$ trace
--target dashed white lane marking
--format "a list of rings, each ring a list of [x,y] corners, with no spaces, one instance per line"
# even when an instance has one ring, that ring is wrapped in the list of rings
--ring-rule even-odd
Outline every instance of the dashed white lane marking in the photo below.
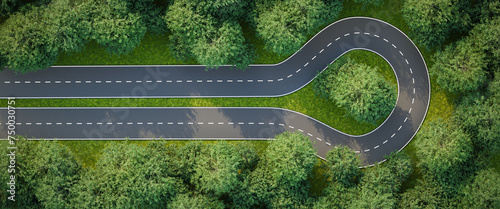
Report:
[[[397,48],[394,44],[390,44],[395,48]]]
[[[319,51],[320,54],[325,50],[323,49]]]
[[[243,82],[243,80],[237,80],[238,84],[239,83]]]
[[[62,125],[62,123],[56,123],[56,125]]]
[[[243,122],[238,122],[239,125],[243,125],[245,123]]]
[[[367,32],[363,33],[366,35],[370,35],[371,34]]]
[[[407,121],[408,117],[406,117],[404,121],[405,123]]]
[[[30,84],[32,82],[30,81],[25,81],[26,84]]]
[[[142,81],[141,80],[137,80],[136,83],[142,83]]]
[[[247,124],[252,125],[254,124],[254,122],[250,122]]]
[[[16,84],[22,83],[19,81],[15,81]]]
[[[322,141],[322,139],[317,137],[316,139],[320,141]],[[329,144],[328,141],[327,144]]]
[[[344,34],[344,37],[351,35],[349,34],[351,33],[348,33]]]
[[[412,104],[414,104],[414,98],[412,98]]]
[[[178,80],[175,82],[179,83],[182,83],[182,80]]]
[[[341,38],[339,37],[334,40],[337,41]]]
[[[370,150],[371,149],[368,149],[364,150],[364,152],[369,152]]]
[[[145,82],[147,83],[151,83],[153,81],[149,80],[147,81]]]
[[[168,83],[172,83],[174,81],[170,80],[165,81]]]
[[[173,122],[169,122],[166,124],[170,125],[173,125]]]
[[[218,83],[222,83],[224,81],[222,80],[217,80]]]
[[[122,81],[116,81],[116,83],[122,83]]]
[[[36,123],[36,125],[42,125],[42,123]]]
[[[301,129],[297,129],[301,132],[305,132]]]
[[[46,125],[52,125],[52,123],[46,123]]]
[[[92,123],[85,123],[88,125],[92,125]]]
[[[205,123],[201,122],[198,122],[199,125],[203,125]]]
[[[215,123],[213,122],[208,122],[208,125],[213,125]]]
[[[411,68],[410,69],[410,73],[413,74],[413,72]]]
[[[197,83],[202,83],[204,81],[202,80],[197,80]]]
[[[415,88],[413,88],[413,94],[415,94]]]
[[[42,82],[40,81],[35,81],[35,83],[40,84]]]
[[[183,125],[185,123],[181,122],[176,123],[179,125]]]
[[[142,125],[144,123],[140,122],[137,122],[138,125]]]
[[[232,83],[234,81],[232,80],[227,80],[228,83]]]
[[[395,135],[395,134],[394,132],[391,136],[392,139]]]
[[[3,82],[6,84],[10,84],[12,82],[8,81]]]
[[[276,81],[282,81],[284,79],[282,78],[281,78]]]
[[[148,125],[152,125],[154,123],[150,122],[147,122]]]
[[[295,128],[292,126],[288,126],[293,129]]]
[[[60,84],[62,82],[60,81],[55,81],[56,84]]]
[[[310,63],[308,62],[306,63],[305,63],[304,67],[305,67]]]
[[[407,59],[406,58],[405,61],[408,65],[409,63]]]
[[[31,125],[33,123],[26,123],[26,125]]]
[[[314,56],[314,58],[313,56],[311,60],[314,60],[317,56]]]
[[[378,145],[373,148],[375,149],[379,148],[379,145]]]
[[[113,81],[104,81],[107,83],[111,83]]]
[[[386,42],[390,42],[388,40],[384,38],[383,40]]]
[[[414,78],[412,78],[412,82],[414,85],[415,81]]]
[[[378,38],[379,38],[379,35],[375,34],[373,35]]]
[[[409,110],[409,113],[411,113],[412,109],[411,107]]]
[[[271,80],[267,80],[267,82],[273,82],[273,80],[269,79]]]
[[[326,46],[329,47],[332,43],[331,42]]]
[[[102,125],[102,123],[100,121],[99,123],[95,123],[98,125]]]
[[[46,84],[50,84],[52,82],[50,81],[45,81]]]
[[[293,76],[292,74],[291,74],[286,77],[289,78]]]
[[[389,141],[387,140],[386,140],[382,143],[385,144]]]
[[[225,123],[221,122],[218,122],[219,125],[223,125]]]
[[[313,136],[313,135],[309,133],[306,134],[311,137]]]
[[[165,123],[161,122],[157,122],[157,125],[163,125]]]
[[[192,80],[188,80],[185,82],[189,83],[192,83]]]
[[[286,126],[283,124],[279,124],[279,126],[284,126],[282,127]]]
[[[404,56],[402,52],[400,50],[399,53],[403,56]]]
[[[402,127],[401,125],[398,129],[398,132]]]
[[[359,151],[355,151],[356,154],[357,152],[357,154],[361,152]]]
[[[162,83],[162,80],[158,80],[155,82],[159,83]]]
[[[132,83],[132,81],[128,80],[127,79],[126,83]],[[90,83],[92,81],[87,81],[87,83]],[[170,80],[170,82],[171,82],[171,81]]]
[[[302,70],[300,69],[299,69],[295,72],[298,73]]]
[[[232,122],[228,122],[228,125],[234,125],[234,123]]]
[[[82,125],[82,123],[75,123],[78,125]],[[122,123],[117,123],[120,124]]]
[[[213,80],[207,80],[208,84],[209,83],[213,82]]]
[[[270,125],[274,125],[274,123],[267,123]]]
[[[354,32],[354,34],[360,34],[360,32]]]
[[[66,125],[72,125],[72,123],[66,123]]]
[[[256,81],[260,83],[264,81],[262,80],[258,80],[259,81]]]
[[[247,82],[251,82],[250,83],[254,81],[252,80],[247,80]]]

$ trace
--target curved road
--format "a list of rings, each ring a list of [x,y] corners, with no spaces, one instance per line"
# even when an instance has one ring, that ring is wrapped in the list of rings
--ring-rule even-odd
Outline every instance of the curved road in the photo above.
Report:
[[[376,162],[384,161],[383,156],[401,149],[409,143],[418,130],[425,117],[430,99],[430,82],[425,62],[418,49],[405,34],[393,26],[380,20],[363,17],[355,17],[341,20],[331,24],[313,37],[300,50],[283,62],[273,65],[251,65],[246,71],[234,70],[229,66],[223,66],[216,70],[206,71],[204,66],[56,66],[39,72],[23,75],[16,75],[11,71],[0,72],[0,97],[33,98],[60,98],[171,97],[277,97],[295,92],[313,80],[317,73],[324,69],[337,58],[350,50],[359,49],[369,50],[380,55],[391,65],[398,80],[398,98],[395,109],[382,125],[370,133],[358,137],[345,134],[307,116],[288,110],[272,108],[55,108],[24,108],[17,111],[17,133],[36,138],[81,139],[120,139],[127,137],[138,139],[164,138],[173,139],[267,139],[278,133],[285,131],[300,131],[309,137],[318,149],[318,156],[323,158],[328,150],[340,145],[347,145],[359,153],[364,165],[372,165]],[[0,111],[0,137],[6,138],[6,111]]]

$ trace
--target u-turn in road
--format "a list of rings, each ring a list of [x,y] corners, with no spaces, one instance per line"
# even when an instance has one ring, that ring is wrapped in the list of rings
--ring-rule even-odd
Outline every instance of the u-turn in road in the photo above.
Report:
[[[23,108],[18,110],[17,130],[20,134],[35,138],[51,138],[78,140],[105,139],[149,139],[156,138],[181,139],[267,139],[278,133],[286,131],[298,131],[309,137],[318,149],[318,156],[324,158],[328,150],[340,145],[346,145],[359,153],[364,165],[371,165],[384,160],[383,156],[406,146],[417,132],[425,117],[430,100],[430,83],[426,64],[418,49],[406,35],[394,26],[380,20],[363,17],[354,17],[340,20],[326,27],[306,43],[300,50],[283,62],[273,65],[252,65],[244,71],[233,69],[229,66],[223,66],[216,70],[206,71],[204,66],[55,66],[39,72],[23,75],[15,75],[12,71],[6,70],[0,72],[0,98],[104,98],[159,97],[163,98],[182,97],[277,97],[295,92],[313,80],[318,73],[343,54],[351,50],[359,49],[372,51],[383,57],[392,66],[398,82],[398,99],[394,110],[382,125],[370,133],[359,136],[345,134],[305,115],[288,110],[272,108],[72,108]],[[6,111],[0,111],[0,137],[5,138]]]

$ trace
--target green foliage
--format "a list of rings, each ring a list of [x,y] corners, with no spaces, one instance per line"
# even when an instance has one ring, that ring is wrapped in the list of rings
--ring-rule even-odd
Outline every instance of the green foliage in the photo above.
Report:
[[[261,207],[282,208],[297,207],[309,205],[309,189],[310,185],[307,179],[311,172],[316,160],[315,154],[316,152],[308,138],[298,132],[296,133],[284,133],[276,136],[274,141],[271,142],[263,158],[259,163],[255,171],[250,174],[249,179],[249,191],[252,197],[248,199]]]
[[[96,164],[96,168],[89,171],[72,190],[73,194],[72,205],[76,208],[135,208],[139,207],[156,208],[160,208],[166,204],[182,187],[177,179],[167,175],[167,164],[165,160],[168,156],[161,155],[154,149],[150,147],[146,148],[135,145],[117,144],[110,144],[104,151]]]
[[[336,17],[342,8],[342,4],[335,4],[329,8],[320,0],[286,0],[282,1],[275,1],[271,8],[265,9],[259,14],[256,20],[258,33],[264,40],[268,49],[279,54],[290,54],[299,49],[306,40],[308,35],[310,34],[321,25],[326,23],[328,20]]]
[[[442,188],[436,185],[422,180],[418,180],[418,184],[414,187],[407,190],[403,193],[401,195],[398,202],[398,208],[404,208],[425,209],[423,208],[429,209],[433,209],[442,208],[445,204],[445,200],[442,196],[443,190]]]
[[[357,193],[357,187],[351,187],[347,188],[343,185],[337,182],[333,182],[323,191],[324,195],[319,198],[314,204],[313,209],[321,209],[342,208],[340,209],[348,208],[352,203],[352,201],[356,199]]]
[[[461,199],[460,208],[500,208],[500,175],[492,169],[487,169],[479,172],[475,177],[473,182],[469,185],[465,186],[462,190],[463,196]]]
[[[126,2],[127,6],[126,6],[129,13],[137,13],[141,16],[141,20],[145,25],[148,30],[157,33],[162,33],[166,32],[166,25],[162,18],[165,13],[165,8],[159,6],[155,4],[155,0],[121,0]]]
[[[416,42],[422,43],[429,50],[436,47],[440,47],[443,42],[453,33],[458,33],[465,32],[469,27],[471,23],[470,15],[466,12],[470,5],[470,1],[450,0],[408,0],[404,2],[402,10],[403,17],[413,33]]]
[[[8,61],[7,62],[7,66],[11,69],[24,73],[40,69],[44,69],[52,65],[56,60],[58,56],[59,46],[57,35],[58,26],[47,15],[46,8],[40,8],[26,13],[17,13],[11,16],[3,25],[0,30],[0,50]]]
[[[1,0],[0,3],[0,17],[4,17],[9,15],[13,13],[20,4],[20,0]]]
[[[476,151],[480,153],[492,154],[500,152],[500,103],[493,98],[485,100],[484,96],[470,96],[463,99],[456,109],[454,117],[464,129],[465,132],[470,135]]]
[[[326,175],[332,180],[339,183],[345,187],[350,187],[356,185],[356,180],[360,177],[361,173],[359,167],[361,166],[361,162],[358,156],[351,149],[346,146],[342,146],[338,148],[332,149],[327,153],[326,157],[326,161],[328,168]]]
[[[361,3],[363,4],[363,8],[365,8],[367,6],[379,6],[383,4],[384,3],[383,0],[352,0],[357,3]]]
[[[375,169],[366,173],[364,177],[362,178],[361,185],[358,190],[357,198],[353,200],[349,208],[355,209],[358,208],[394,208],[396,203],[395,194],[399,189],[400,185],[396,180],[392,174],[390,169],[383,167],[379,167]]]
[[[420,161],[417,166],[423,170],[425,175],[431,177],[429,181],[434,180],[442,186],[448,194],[454,194],[456,189],[456,185],[469,175],[467,171],[473,167],[467,164],[467,163],[472,156],[473,147],[469,136],[463,132],[460,128],[453,124],[445,122],[441,120],[436,120],[421,128],[419,137],[420,141],[416,146],[417,147],[416,154]]]
[[[168,205],[168,208],[173,209],[190,209],[194,208],[201,209],[221,209],[225,208],[223,203],[217,199],[208,197],[204,195],[194,195],[194,196],[187,194],[178,194],[174,199],[170,205]]]
[[[348,114],[352,116],[359,121],[374,124],[380,119],[387,116],[393,110],[396,99],[396,90],[386,83],[384,79],[376,73],[376,68],[372,68],[364,64],[355,63],[351,58],[340,57],[335,63],[331,65],[317,77],[314,85],[314,89],[316,93],[324,97],[325,96],[335,102],[340,107],[347,109]]]
[[[393,152],[387,157],[387,161],[383,164],[383,166],[388,168],[394,177],[395,181],[400,185],[409,178],[409,177],[413,170],[410,157],[406,154],[403,152]]]
[[[484,23],[478,24],[471,30],[470,35],[471,39],[473,39],[474,45],[475,48],[484,52],[486,56],[484,61],[487,61],[489,65],[485,70],[487,70],[491,73],[492,72],[500,72],[500,40],[498,39],[498,35],[500,32],[500,17],[497,16],[500,14],[500,2],[497,1],[497,13],[498,13],[496,17],[486,21]]]
[[[457,43],[447,46],[443,52],[436,52],[434,55],[435,63],[430,70],[432,75],[437,76],[437,83],[443,88],[453,93],[466,93],[475,91],[486,84],[487,79],[486,70],[485,54],[473,45],[473,40],[466,38]]]
[[[85,5],[90,13],[90,18],[91,38],[95,40],[100,44],[106,47],[107,51],[113,54],[126,54],[133,50],[141,41],[146,32],[146,28],[141,20],[141,16],[136,13],[127,13],[127,5],[125,1],[105,1],[91,0]]]
[[[250,64],[251,60],[250,54],[241,27],[234,17],[240,15],[241,11],[237,9],[242,5],[236,4],[241,1],[206,1],[200,2],[181,0],[176,0],[168,9],[167,13],[164,18],[170,31],[172,31],[171,39],[173,53],[176,58],[181,59],[187,59],[191,57],[197,60],[200,64],[205,65],[209,68],[216,68],[221,65],[230,64],[238,68],[244,68]],[[218,16],[229,16],[234,18],[219,19]],[[224,8],[230,8],[226,11]],[[234,12],[238,11],[238,15]]]
[[[70,190],[80,177],[80,172],[81,168],[74,156],[68,148],[52,141],[29,141],[23,138],[19,138],[15,145],[17,149],[8,151],[15,151],[15,173],[10,173],[15,175],[15,203],[7,199],[7,191],[8,185],[6,184],[10,174],[8,174],[6,168],[0,175],[4,181],[2,189],[5,189],[3,193],[1,202],[5,208],[42,208],[66,208],[70,207],[69,202]],[[10,160],[8,155],[7,149],[2,152],[2,166],[6,167]],[[5,148],[8,143],[1,143]]]

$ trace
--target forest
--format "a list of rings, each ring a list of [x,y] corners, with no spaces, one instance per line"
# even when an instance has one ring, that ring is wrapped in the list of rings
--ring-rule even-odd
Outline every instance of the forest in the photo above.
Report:
[[[203,64],[212,69],[227,64],[241,70],[263,58],[262,49],[274,56],[283,58],[292,54],[320,29],[344,16],[342,12],[359,11],[355,16],[364,16],[373,10],[400,17],[402,22],[397,24],[416,44],[424,55],[431,75],[433,96],[427,119],[410,145],[401,152],[387,156],[388,161],[373,167],[360,169],[360,161],[354,152],[346,147],[332,149],[325,160],[318,159],[309,140],[300,133],[285,133],[266,143],[262,150],[248,142],[236,143],[223,141],[209,142],[192,141],[180,144],[159,140],[140,145],[129,141],[123,143],[108,143],[89,167],[76,155],[80,151],[57,141],[40,141],[18,140],[20,153],[16,156],[18,191],[18,200],[14,203],[8,201],[6,192],[0,193],[1,208],[374,208],[500,208],[500,39],[500,0],[463,1],[459,0],[375,0],[106,0],[40,0],[36,1],[0,0],[0,66],[21,73],[27,73],[45,69],[96,44],[112,57],[124,57],[138,49],[149,34],[169,34],[164,44],[175,59],[187,63]],[[359,77],[369,89],[361,89],[365,95],[374,95],[375,100],[358,103],[347,96],[350,85],[329,85],[342,77],[352,77],[346,69],[365,70],[374,68],[346,58],[334,63],[313,82],[311,94],[347,109],[346,114],[363,124],[375,124],[393,108],[395,89],[376,74]],[[3,168],[9,164],[5,149],[0,157]],[[254,44],[249,31],[263,44],[263,48]],[[7,172],[0,172],[0,182],[8,182]],[[371,116],[365,109],[374,107],[378,110]],[[332,93],[344,89],[347,95]],[[398,5],[396,12],[385,9]],[[449,100],[449,106],[444,105],[443,97]],[[46,104],[41,100],[34,105]],[[7,147],[2,140],[1,147]]]

